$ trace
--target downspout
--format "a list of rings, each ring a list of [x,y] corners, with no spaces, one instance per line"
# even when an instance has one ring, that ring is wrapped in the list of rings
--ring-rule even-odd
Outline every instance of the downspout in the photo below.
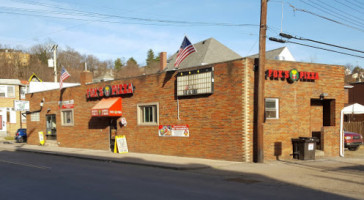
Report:
[[[340,157],[344,157],[344,153],[343,142],[343,114],[344,116],[343,110],[341,110],[341,114],[340,129]]]
[[[248,79],[249,77],[248,72],[249,74],[248,65],[248,61],[249,60],[245,59],[245,68],[244,87],[244,127],[244,135],[245,133],[244,140],[244,154],[245,162],[247,162],[250,160],[249,155],[249,148],[248,141],[249,141],[248,137],[249,133],[248,134],[249,127],[248,129],[249,123],[248,124],[249,116],[248,118],[249,114],[248,109],[249,108],[248,89],[249,83]]]

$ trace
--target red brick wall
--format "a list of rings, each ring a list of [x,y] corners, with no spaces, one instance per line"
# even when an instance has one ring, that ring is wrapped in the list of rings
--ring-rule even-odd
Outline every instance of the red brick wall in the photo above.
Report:
[[[364,83],[362,82],[358,82],[360,83],[356,83],[350,84],[354,87],[349,89],[348,90],[348,103],[351,104],[358,103],[364,105]]]
[[[134,94],[123,96],[123,115],[128,123],[126,127],[118,127],[118,135],[126,135],[129,151],[136,152],[193,157],[242,161],[243,157],[242,141],[243,135],[242,128],[243,124],[242,103],[243,66],[245,62],[239,61],[224,63],[214,65],[214,93],[210,95],[204,95],[179,99],[180,120],[177,119],[177,100],[175,94],[175,84],[176,80],[175,73],[164,73],[134,78],[88,85],[65,89],[61,95],[59,90],[37,93],[27,96],[31,103],[31,110],[37,109],[41,98],[45,97],[45,104],[41,114],[41,123],[29,123],[29,129],[32,133],[36,133],[41,130],[45,132],[45,115],[48,108],[50,108],[49,114],[53,113],[57,115],[57,139],[61,146],[66,147],[88,148],[93,149],[108,149],[109,136],[108,119],[91,118],[91,108],[100,100],[86,101],[85,95],[87,88],[126,83],[132,83],[135,87]],[[188,124],[190,128],[190,137],[186,138],[176,137],[158,137],[158,126],[137,126],[137,104],[159,102],[159,125],[181,125]],[[75,125],[70,127],[61,126],[61,117],[57,102],[61,99],[75,101]],[[38,144],[38,134],[30,134],[29,140],[30,144]]]
[[[98,103],[99,99],[87,101],[85,96],[87,88],[101,87],[108,85],[131,83],[135,86],[134,95],[123,95],[123,115],[128,123],[126,127],[118,126],[117,135],[126,135],[129,151],[135,152],[228,160],[249,162],[253,160],[254,96],[254,70],[253,59],[243,60],[214,64],[214,94],[183,98],[179,98],[180,120],[177,119],[176,74],[172,72],[163,73],[69,88],[61,91],[57,90],[26,95],[32,110],[38,110],[41,99],[45,97],[45,103],[41,115],[41,122],[30,122],[30,116],[27,117],[30,144],[39,144],[38,131],[45,131],[46,126],[45,119],[45,114],[56,114],[58,139],[59,146],[109,150],[109,129],[108,125],[110,118],[91,118],[91,108]],[[299,81],[291,84],[281,80],[273,80],[267,79],[265,85],[265,97],[275,97],[280,99],[280,120],[267,120],[264,126],[264,155],[266,160],[276,159],[277,149],[279,149],[279,159],[291,159],[292,149],[291,138],[302,136],[311,136],[311,99],[318,99],[321,93],[328,93],[327,99],[335,99],[335,126],[323,128],[324,147],[325,155],[338,155],[340,112],[344,103],[344,67],[292,62],[268,61],[265,69],[289,70],[293,68],[303,71],[319,72],[320,79],[313,82],[303,82]],[[137,104],[159,102],[159,125],[183,125],[188,124],[190,128],[190,137],[186,138],[176,137],[158,137],[158,126],[137,126]],[[59,100],[75,100],[75,126],[62,126],[58,104]]]
[[[290,62],[267,61],[266,69],[283,70],[290,70],[295,68],[299,71],[314,72],[319,72],[319,79],[312,82],[306,81],[298,81],[293,83],[289,83],[285,80],[272,80],[268,78],[265,83],[265,97],[279,98],[280,115],[280,119],[267,119],[264,125],[264,150],[266,159],[276,159],[275,154],[275,144],[281,143],[282,147],[282,152],[281,159],[286,159],[291,158],[292,150],[291,138],[304,137],[312,137],[311,129],[316,128],[310,125],[317,126],[317,123],[311,124],[313,122],[321,123],[323,119],[311,119],[311,117],[318,117],[323,115],[311,115],[311,99],[319,99],[320,93],[326,93],[329,95],[324,99],[335,99],[335,126],[324,127],[322,130],[322,136],[324,139],[324,145],[325,156],[337,156],[339,153],[339,138],[340,112],[344,105],[345,100],[344,87],[344,67],[337,66],[304,63]]]

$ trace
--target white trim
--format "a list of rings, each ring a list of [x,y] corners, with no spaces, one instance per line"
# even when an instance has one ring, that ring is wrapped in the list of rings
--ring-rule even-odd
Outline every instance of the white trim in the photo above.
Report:
[[[62,109],[61,112],[61,125],[64,126],[74,126],[75,122],[74,114],[74,110],[72,109]],[[68,112],[66,111],[71,111],[72,117],[72,121],[68,123],[64,122],[64,112]]]
[[[266,119],[279,119],[279,99],[277,98],[265,98],[265,103],[267,100],[274,101],[275,103],[275,108],[274,108],[276,113],[276,117],[274,118],[269,118],[267,115]],[[267,112],[267,109],[265,105],[265,112]]]
[[[137,125],[140,126],[154,126],[159,125],[159,103],[157,102],[153,102],[151,103],[143,103],[137,104]],[[155,122],[143,122],[142,119],[143,121],[142,116],[143,118],[142,112],[143,112],[142,108],[147,107],[149,106],[155,106],[156,112],[153,112],[153,117],[155,118]]]

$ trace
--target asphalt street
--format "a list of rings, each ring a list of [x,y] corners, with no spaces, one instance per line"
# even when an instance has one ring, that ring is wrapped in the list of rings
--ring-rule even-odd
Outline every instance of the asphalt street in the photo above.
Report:
[[[241,199],[350,199],[350,198],[334,194],[275,180],[263,175],[239,172],[228,172],[216,169],[196,170],[188,170],[182,171],[143,166],[75,158],[14,151],[0,151],[0,199],[4,200],[9,199],[81,199]]]

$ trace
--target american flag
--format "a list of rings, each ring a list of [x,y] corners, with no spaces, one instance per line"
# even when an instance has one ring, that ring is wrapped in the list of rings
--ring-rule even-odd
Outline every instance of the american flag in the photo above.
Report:
[[[178,68],[181,62],[189,55],[194,52],[196,52],[196,50],[192,44],[191,43],[186,36],[185,36],[183,41],[180,47],[179,51],[177,55],[176,61],[174,65],[177,69]]]
[[[70,75],[67,70],[63,67],[62,68],[60,78],[60,91],[62,89],[63,81],[67,79],[69,76],[70,78]]]

